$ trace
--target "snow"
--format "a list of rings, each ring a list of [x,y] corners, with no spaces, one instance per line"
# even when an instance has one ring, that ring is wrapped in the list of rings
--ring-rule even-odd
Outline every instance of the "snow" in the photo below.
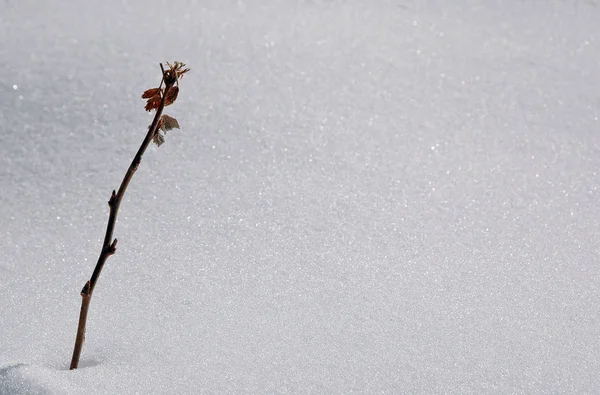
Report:
[[[159,393],[600,393],[600,281],[600,178],[599,4],[594,1],[505,2],[501,1],[247,1],[41,2],[7,1],[0,16],[0,125],[0,394]],[[94,293],[80,369],[68,372],[80,305],[79,291],[93,270],[107,223],[109,193],[118,186],[151,120],[139,95],[159,82],[159,61],[184,60],[192,70],[183,80],[178,101],[165,111],[179,120],[183,130],[168,132],[164,146],[149,149],[123,200],[115,234],[119,241],[117,253],[108,261]]]

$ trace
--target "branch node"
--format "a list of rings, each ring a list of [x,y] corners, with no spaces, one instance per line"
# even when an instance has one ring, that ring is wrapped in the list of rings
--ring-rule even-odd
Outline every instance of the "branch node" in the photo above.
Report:
[[[112,255],[116,252],[116,248],[118,240],[117,241],[116,237],[107,249],[107,253],[108,255]]]
[[[110,198],[108,202],[109,207],[113,207],[116,197],[116,192],[117,191],[113,190]]]
[[[80,294],[83,297],[89,296],[90,292],[90,288],[91,286],[90,281],[87,281],[82,290]]]

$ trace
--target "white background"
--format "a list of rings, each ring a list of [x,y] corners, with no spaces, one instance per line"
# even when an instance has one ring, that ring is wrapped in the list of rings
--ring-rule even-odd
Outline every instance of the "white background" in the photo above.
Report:
[[[600,392],[600,221],[600,76],[600,9],[597,1],[204,1],[21,1],[3,1],[0,23],[0,393],[78,394],[83,393],[567,393]],[[183,128],[167,134],[164,146],[149,148],[122,204],[115,235],[119,240],[117,253],[107,262],[93,297],[80,370],[67,371],[75,337],[82,287],[93,271],[106,225],[110,192],[117,188],[152,119],[139,95],[160,82],[159,61],[184,60],[192,70],[182,81],[178,101],[164,112],[176,117]]]

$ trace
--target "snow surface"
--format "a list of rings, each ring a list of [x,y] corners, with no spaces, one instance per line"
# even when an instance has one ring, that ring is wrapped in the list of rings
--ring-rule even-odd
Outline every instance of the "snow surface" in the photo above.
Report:
[[[0,12],[0,222],[0,394],[163,393],[600,393],[600,175],[600,5],[595,1],[375,1],[115,1],[96,2],[8,0]],[[80,304],[79,291],[93,270],[106,224],[110,191],[117,187],[151,120],[139,95],[159,82],[158,61],[185,60],[193,71],[183,79],[179,100],[166,112],[178,118],[183,130],[169,133],[165,145],[148,151],[125,196],[115,234],[119,241],[117,254],[109,259],[93,296],[80,370],[68,371]]]

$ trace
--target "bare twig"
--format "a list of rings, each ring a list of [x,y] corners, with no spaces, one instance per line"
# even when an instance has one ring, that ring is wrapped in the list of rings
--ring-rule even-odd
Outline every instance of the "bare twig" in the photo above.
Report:
[[[113,190],[108,203],[110,209],[108,222],[102,248],[96,266],[90,279],[86,283],[81,291],[82,301],[76,339],[70,366],[70,370],[77,369],[84,341],[88,309],[94,289],[107,258],[116,252],[117,240],[112,238],[120,205],[130,181],[135,173],[150,142],[155,141],[158,145],[157,136],[163,138],[159,130],[169,130],[162,127],[162,113],[168,99],[170,91],[178,81],[181,76],[190,69],[181,70],[185,65],[177,61],[173,65],[166,63],[169,67],[166,71],[161,63],[162,79],[159,88],[155,89],[159,97],[150,98],[146,107],[148,111],[156,108],[156,113],[146,136],[131,163],[122,181],[118,191]],[[164,82],[164,89],[160,88]]]

